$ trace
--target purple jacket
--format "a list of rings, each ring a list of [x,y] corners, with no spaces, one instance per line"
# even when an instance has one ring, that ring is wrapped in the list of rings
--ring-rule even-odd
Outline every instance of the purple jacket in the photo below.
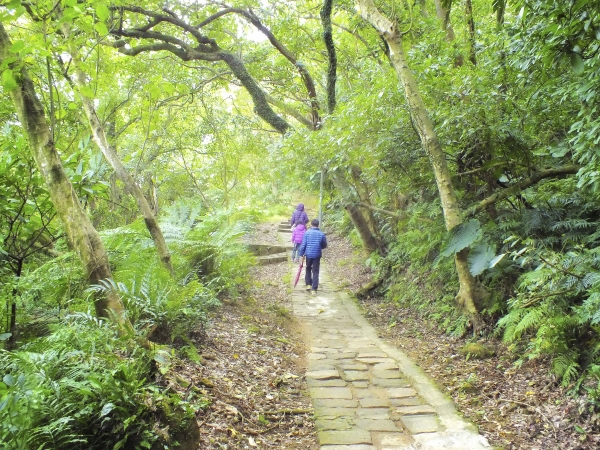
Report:
[[[291,227],[292,226],[297,223],[300,224],[306,225],[307,224],[309,220],[307,215],[304,211],[304,204],[300,203],[292,215],[290,222]]]
[[[306,227],[302,224],[298,224],[295,228],[292,234],[292,243],[298,243],[298,244],[302,243],[303,237],[306,230]]]

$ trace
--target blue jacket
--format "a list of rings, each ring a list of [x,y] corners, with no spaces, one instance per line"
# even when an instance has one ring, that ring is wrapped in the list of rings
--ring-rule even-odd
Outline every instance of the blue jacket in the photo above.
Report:
[[[302,242],[299,248],[299,257],[305,256],[308,258],[320,258],[322,255],[322,249],[327,248],[327,242],[325,234],[317,227],[312,227],[305,232]]]

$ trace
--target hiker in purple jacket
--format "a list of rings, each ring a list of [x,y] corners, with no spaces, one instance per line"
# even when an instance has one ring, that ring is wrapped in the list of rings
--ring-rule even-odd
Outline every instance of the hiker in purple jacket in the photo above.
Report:
[[[298,263],[299,259],[298,250],[302,242],[303,238],[306,228],[304,224],[298,223],[294,229],[292,233],[292,242],[294,246],[292,253],[292,261]]]
[[[290,222],[290,225],[293,226],[297,224],[301,224],[305,225],[309,222],[309,218],[304,210],[304,204],[300,203],[292,215]]]

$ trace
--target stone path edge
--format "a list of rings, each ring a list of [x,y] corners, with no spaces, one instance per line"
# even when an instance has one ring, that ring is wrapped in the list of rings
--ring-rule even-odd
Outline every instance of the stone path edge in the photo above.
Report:
[[[369,334],[369,338],[376,342],[385,351],[391,356],[396,359],[400,366],[400,370],[411,383],[421,397],[434,408],[442,424],[449,429],[471,431],[469,432],[478,433],[477,427],[458,414],[454,406],[452,399],[448,396],[444,395],[426,373],[414,363],[410,359],[404,352],[393,346],[386,344],[383,340],[379,338],[374,328],[367,320],[360,311],[358,301],[351,294],[346,291],[340,291],[338,294],[342,300],[350,315],[357,324],[366,325],[363,329]]]

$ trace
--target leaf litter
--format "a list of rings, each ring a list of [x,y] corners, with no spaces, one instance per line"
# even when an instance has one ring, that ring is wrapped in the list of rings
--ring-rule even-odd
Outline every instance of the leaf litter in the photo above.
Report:
[[[201,355],[201,364],[188,363],[177,368],[177,377],[188,380],[208,401],[208,406],[196,414],[200,433],[199,449],[267,449],[314,450],[318,449],[312,408],[304,375],[306,350],[291,312],[291,297],[289,293],[289,262],[250,268],[251,285],[236,298],[224,299],[207,324],[204,335],[193,341]],[[268,225],[266,233],[260,226],[252,232],[261,236],[245,236],[245,241],[276,243],[276,226]]]

